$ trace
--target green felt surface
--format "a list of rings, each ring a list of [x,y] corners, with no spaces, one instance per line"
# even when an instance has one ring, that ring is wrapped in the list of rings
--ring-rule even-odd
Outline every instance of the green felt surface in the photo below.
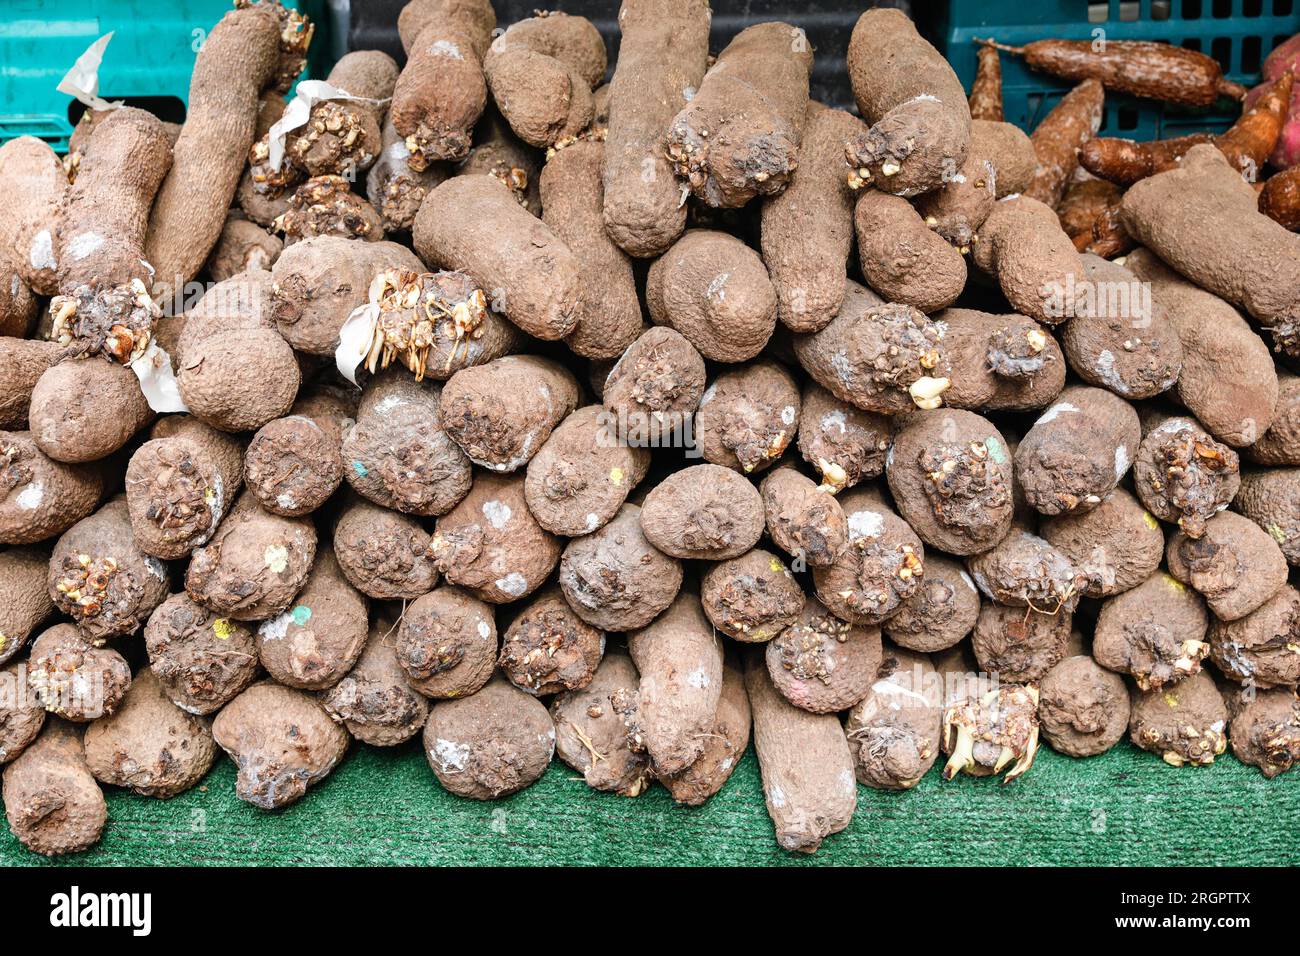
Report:
[[[1215,865],[1300,864],[1300,771],[1270,781],[1226,755],[1210,768],[1173,768],[1125,743],[1089,761],[1065,758],[1044,748],[1031,772],[1007,787],[988,779],[963,778],[944,784],[935,768],[912,792],[895,794],[859,787],[858,810],[849,829],[828,839],[813,857],[796,857],[777,849],[762,800],[757,763],[751,749],[723,791],[703,808],[677,807],[661,787],[633,800],[593,791],[557,760],[539,783],[512,798],[491,804],[457,799],[442,791],[414,743],[390,752],[355,746],[341,767],[297,805],[269,815],[235,799],[233,766],[224,757],[200,788],[165,803],[115,791],[109,796],[110,822],[99,847],[56,862],[85,865],[226,864],[232,865],[489,864],[805,864],[1122,864]],[[0,864],[37,865],[47,862],[23,849],[6,830],[0,838]]]

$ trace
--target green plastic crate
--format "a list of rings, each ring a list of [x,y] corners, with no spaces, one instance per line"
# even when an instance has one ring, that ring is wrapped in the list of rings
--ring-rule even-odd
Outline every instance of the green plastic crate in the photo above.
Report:
[[[234,4],[229,0],[5,0],[0,5],[0,142],[26,134],[46,140],[58,151],[64,152],[82,104],[55,88],[83,51],[104,33],[114,32],[100,70],[100,96],[111,101],[120,100],[149,109],[164,119],[179,121],[184,115],[196,52],[207,33]],[[308,0],[284,0],[287,7],[306,10],[318,26],[307,73],[320,71],[326,18],[318,15],[325,3]]]
[[[1250,86],[1258,82],[1261,62],[1276,45],[1300,31],[1300,0],[1113,0],[1092,3],[1081,0],[951,0],[938,15],[935,29],[946,55],[967,89],[976,74],[976,37],[990,37],[1013,46],[1045,38],[1092,39],[1100,29],[1109,40],[1165,41],[1214,56],[1230,79]],[[1108,92],[1102,130],[1108,135],[1144,140],[1169,137],[1196,131],[1226,129],[1240,112],[1229,108],[1194,110]],[[1004,105],[1007,120],[1030,132],[1070,87],[1046,75],[1029,70],[1018,57],[1002,54]]]

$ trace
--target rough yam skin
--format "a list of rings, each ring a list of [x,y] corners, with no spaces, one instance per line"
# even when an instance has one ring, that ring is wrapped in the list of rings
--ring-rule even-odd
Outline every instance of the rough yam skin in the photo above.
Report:
[[[711,623],[727,635],[741,642],[760,643],[772,640],[798,619],[805,606],[804,593],[786,565],[772,553],[760,548],[754,548],[741,556],[714,564],[703,576],[701,583],[701,605]]]
[[[55,460],[73,463],[93,462],[106,457],[121,448],[154,417],[134,373],[123,366],[93,356],[55,363],[41,374],[32,391],[28,418],[32,436],[45,453]]]
[[[386,234],[409,233],[419,208],[428,192],[448,177],[449,171],[444,164],[433,164],[420,171],[412,170],[409,164],[411,153],[404,140],[389,121],[382,128],[382,150],[366,176],[366,196],[379,214]]]
[[[276,329],[271,315],[273,274],[261,271],[245,273],[212,287],[189,313],[179,339],[180,357],[177,361],[177,378],[180,394],[191,414],[215,428],[232,432],[254,430],[290,411],[301,383],[301,372],[293,350]]]
[[[426,25],[407,46],[408,59],[396,82],[389,114],[394,125],[411,147],[419,167],[431,160],[462,160],[470,148],[472,131],[487,103],[487,84],[483,74],[483,60],[491,29],[483,30],[481,24],[459,18],[439,17]]]
[[[1214,620],[1209,631],[1210,655],[1220,672],[1232,680],[1264,688],[1278,686],[1294,688],[1300,680],[1300,617],[1300,591],[1290,586],[1283,586],[1254,611],[1235,621]]]
[[[425,697],[436,698],[466,697],[479,691],[491,678],[497,659],[497,634],[492,607],[456,587],[443,586],[421,597],[408,606],[399,625],[396,640],[397,659],[412,687]]]
[[[586,624],[571,610],[557,587],[550,587],[543,592],[522,609],[505,633],[498,661],[504,675],[518,688],[539,697],[582,688],[590,682],[603,656],[606,639],[604,633]]]
[[[1239,460],[1235,451],[1214,441],[1194,419],[1182,416],[1170,417],[1150,428],[1139,447],[1133,468],[1135,490],[1143,503],[1158,519],[1175,523],[1188,535],[1198,537],[1204,533],[1205,522],[1227,507],[1236,495],[1240,484]]]
[[[1134,588],[1150,577],[1159,566],[1165,544],[1160,524],[1127,489],[1117,488],[1096,507],[1088,511],[1064,513],[1040,522],[1039,533],[1044,539],[1065,556],[1074,567],[1087,578],[1081,594],[1094,598],[1106,598]]]
[[[838,713],[854,706],[867,694],[876,678],[882,661],[880,631],[878,627],[850,624],[836,617],[817,601],[809,601],[796,620],[765,645],[764,657],[773,686],[790,702],[801,709],[820,714]]]
[[[508,186],[516,202],[534,217],[541,217],[543,209],[540,199],[540,176],[545,164],[545,153],[523,142],[516,136],[496,109],[489,107],[475,128],[473,146],[465,159],[454,165],[451,175],[460,176],[487,174]],[[430,189],[434,188],[442,178],[429,185]]]
[[[581,774],[588,787],[629,797],[638,796],[648,788],[652,776],[644,746],[634,749],[630,739],[636,735],[613,705],[612,699],[635,699],[639,686],[639,676],[629,656],[621,651],[612,651],[603,658],[590,683],[581,689],[558,694],[549,708],[556,730],[556,755],[568,766]],[[724,700],[727,688],[724,675]],[[682,775],[691,773],[689,767]]]
[[[852,708],[844,726],[853,758],[857,782],[870,787],[888,790],[905,790],[915,786],[929,770],[940,752],[942,710],[936,671],[926,655],[886,646],[878,676],[863,699]]]
[[[754,742],[761,770],[766,806],[775,826],[777,844],[787,851],[813,853],[826,837],[848,826],[858,801],[853,756],[843,728],[835,715],[815,715],[790,704],[774,687],[763,662],[754,656],[746,664],[745,682],[752,713]]]
[[[847,525],[843,510],[832,494],[792,467],[782,466],[774,470],[759,486],[764,505],[766,530],[774,543],[783,551],[808,566],[821,567],[829,565],[847,542]]]
[[[340,450],[343,430],[352,421],[348,406],[338,397],[323,393],[296,401],[289,416],[268,422],[252,437],[243,462],[245,484],[266,510],[290,516],[304,515],[315,511],[329,499],[343,481],[343,463]]]
[[[587,18],[557,12],[518,21],[492,41],[483,60],[483,71],[495,104],[518,137],[537,147],[549,147],[564,137],[579,134],[591,123],[595,111],[591,88],[604,77],[607,56],[599,32]]]
[[[503,182],[489,175],[454,176],[430,192],[415,219],[413,234],[415,249],[428,266],[465,272],[488,294],[489,301],[502,303],[507,318],[530,335],[546,340],[562,339],[574,331],[578,321],[583,286],[581,261],[549,227],[523,209]]]
[[[1019,128],[1007,123],[973,120],[971,126],[971,144],[964,165],[939,188],[917,198],[915,206],[929,228],[964,253],[979,239],[979,230],[993,209],[995,200],[1019,192],[1029,184],[1036,168],[1036,159],[1030,139]]]
[[[29,287],[21,279],[12,265],[0,260],[0,334],[9,337],[22,337],[28,334],[36,320],[40,307],[40,302]]]
[[[118,496],[64,533],[54,547],[48,568],[47,585],[50,598],[61,613],[72,619],[84,636],[94,643],[101,644],[107,639],[132,634],[140,628],[168,593],[168,571],[161,561],[144,553],[134,539],[125,500]]]
[[[46,721],[46,710],[27,688],[25,662],[15,662],[0,669],[0,766],[13,761],[37,738]]]
[[[50,721],[38,739],[3,771],[3,801],[11,833],[28,849],[45,856],[55,856],[86,850],[98,842],[108,815],[103,793],[86,765],[79,728],[61,721]]]
[[[1233,503],[1234,510],[1249,518],[1262,528],[1277,542],[1289,564],[1295,566],[1300,565],[1300,502],[1300,468],[1249,469],[1242,477],[1240,489]]]
[[[12,262],[23,282],[39,295],[54,295],[57,291],[57,222],[68,188],[68,180],[60,159],[47,142],[31,136],[20,136],[0,146],[0,176],[7,185],[7,200],[0,214],[0,236],[4,236],[9,247],[0,250],[0,261]]]
[[[1078,236],[1086,233],[1090,239],[1093,225],[1104,212],[1120,200],[1124,191],[1112,182],[1091,175],[1081,178],[1082,174],[1076,174],[1068,186],[1056,211],[1063,230],[1073,239]]]
[[[697,91],[705,74],[709,52],[710,10],[706,0],[623,0],[617,20],[622,35],[610,88],[604,170],[604,222],[610,237],[631,256],[652,257],[661,255],[683,232],[687,211],[677,179],[665,153],[666,132],[674,117]]]
[[[289,194],[285,209],[272,225],[284,233],[286,246],[305,239],[326,236],[370,242],[383,241],[383,224],[381,216],[365,197],[352,191],[350,178],[333,174],[322,174],[307,179]]]
[[[648,449],[631,447],[620,441],[605,409],[597,405],[588,405],[574,412],[560,423],[528,464],[524,484],[524,493],[530,511],[541,526],[551,533],[568,537],[576,537],[596,531],[614,517],[628,496],[644,477],[651,458]]]
[[[27,666],[27,681],[31,690],[49,713],[77,723],[85,723],[113,713],[124,698],[132,683],[131,669],[118,651],[95,646],[72,625],[60,623],[41,634],[32,644]]]
[[[438,519],[430,545],[430,552],[447,581],[465,588],[489,603],[509,603],[531,594],[546,580],[560,558],[560,540],[540,526],[527,508],[523,479],[480,474],[468,495],[453,509]]]
[[[862,410],[837,398],[818,384],[810,382],[803,393],[797,446],[803,459],[817,469],[822,479],[820,488],[834,494],[883,473],[888,449],[891,445],[894,425],[891,418]]]
[[[1037,322],[1020,314],[998,315],[962,308],[947,308],[933,317],[944,327],[944,345],[953,367],[951,387],[943,395],[945,406],[973,410],[1026,410],[1044,408],[1058,396],[1065,383],[1067,366],[1060,344]]]
[[[761,495],[748,480],[736,472],[718,465],[703,464],[688,467],[672,474],[648,493],[641,510],[641,526],[647,540],[665,554],[682,559],[721,560],[740,556],[756,544],[764,528],[764,511]]]
[[[1228,728],[1233,754],[1244,763],[1259,767],[1265,777],[1272,778],[1290,769],[1300,758],[1300,701],[1292,690],[1277,689],[1254,693],[1253,699],[1239,705],[1233,714]]]
[[[922,654],[944,650],[955,645],[972,631],[980,612],[980,595],[972,579],[959,563],[943,555],[932,553],[926,557],[923,580],[920,587],[913,595],[902,602],[897,612],[882,623],[882,629],[891,641],[903,648]]]
[[[317,536],[314,526],[306,518],[288,518],[263,511],[251,495],[243,494],[210,541],[193,552],[186,578],[186,592],[198,603],[238,620],[264,620],[286,611],[307,579],[316,554]]]
[[[812,570],[816,596],[833,614],[850,623],[871,625],[878,624],[898,611],[902,603],[921,589],[924,550],[921,542],[909,525],[886,505],[880,493],[872,487],[861,487],[840,498],[847,522],[848,543],[830,566]]]
[[[917,210],[905,199],[875,190],[866,190],[857,202],[854,212],[854,226],[858,241],[859,261],[868,285],[889,302],[907,304],[927,314],[950,306],[964,288],[967,276],[966,263],[960,252],[941,235],[930,228]]]
[[[719,373],[702,397],[695,418],[695,435],[705,461],[748,473],[765,470],[784,453],[796,435],[800,401],[799,389],[793,377],[777,362],[761,361]]]
[[[1112,671],[1131,674],[1141,690],[1154,689],[1178,682],[1200,671],[1200,663],[1209,648],[1203,646],[1198,650],[1185,646],[1189,642],[1204,641],[1210,618],[1201,597],[1167,574],[1158,571],[1140,586],[1108,599],[1102,606],[1094,633],[1093,655],[1098,662]]]
[[[808,104],[796,167],[783,191],[764,200],[761,215],[761,253],[778,298],[778,320],[795,332],[816,332],[834,319],[844,297],[845,268],[853,240],[853,212],[855,198],[845,179],[844,143],[867,130],[858,116],[813,102]]]
[[[219,431],[190,416],[171,416],[157,422],[150,440],[137,449],[128,463],[125,482],[128,509],[135,538],[142,551],[159,558],[170,560],[185,558],[194,548],[207,542],[232,504],[243,482],[243,444],[235,437]]]
[[[410,0],[400,10],[397,22],[398,34],[404,49],[408,54],[421,31],[432,22],[441,21],[453,22],[469,31],[476,37],[482,37],[482,46],[486,46],[488,37],[497,26],[496,14],[490,3],[483,0]]]
[[[393,242],[361,243],[335,236],[317,236],[290,244],[271,268],[270,315],[283,337],[295,350],[313,355],[332,356],[338,344],[339,331],[353,310],[367,302],[370,284],[377,274],[388,269],[424,272],[423,265],[410,249]]]
[[[602,217],[603,191],[601,176],[605,145],[597,140],[580,140],[556,151],[544,168],[539,182],[544,221],[572,251],[583,266],[577,325],[565,341],[574,352],[588,358],[617,358],[641,333],[644,326],[631,261],[606,233]]]
[[[1203,671],[1172,687],[1134,694],[1130,716],[1129,731],[1130,740],[1138,747],[1160,755],[1168,763],[1174,766],[1192,765],[1203,766],[1211,764],[1227,747],[1226,729],[1228,713],[1223,700],[1211,677]]]
[[[364,648],[367,635],[367,600],[343,577],[331,548],[319,550],[312,570],[291,609],[262,623],[258,630],[258,656],[270,676],[281,684],[305,690],[324,690],[333,686],[352,669]]]
[[[630,432],[643,423],[662,422],[669,425],[696,409],[705,389],[706,373],[704,360],[694,346],[678,331],[661,325],[647,330],[623,353],[606,378],[602,393],[603,404]]]
[[[1017,526],[991,549],[971,557],[966,561],[969,572],[982,593],[991,600],[1003,605],[1025,607],[1048,614],[1055,614],[1061,609],[1072,611],[1077,604],[1086,578],[1083,572],[1073,566],[1064,555],[1039,536]]]
[[[230,216],[227,220],[207,263],[207,271],[214,281],[220,282],[249,270],[270,270],[284,248],[284,242],[251,220]]]
[[[970,143],[970,113],[964,89],[950,65],[917,31],[911,20],[899,10],[875,7],[862,14],[852,32],[847,53],[848,77],[861,115],[871,127],[866,135],[850,142],[848,153],[850,166],[865,168],[876,188],[901,196],[913,196],[935,188],[963,166]],[[886,175],[886,164],[898,170]]]
[[[1090,656],[1069,656],[1054,666],[1041,680],[1038,717],[1042,734],[1052,748],[1071,757],[1089,757],[1108,751],[1127,733],[1130,710],[1129,692],[1121,677],[1102,668]]]
[[[652,546],[643,533],[641,523],[642,509],[635,504],[624,504],[614,518],[592,534],[571,540],[565,547],[560,565],[559,582],[566,600],[577,615],[590,625],[606,631],[630,631],[645,626],[673,602],[682,584],[683,570],[680,562]]]
[[[1064,327],[1061,344],[1072,369],[1088,383],[1108,389],[1129,400],[1150,398],[1168,389],[1178,380],[1183,361],[1181,341],[1161,304],[1142,294],[1138,280],[1127,268],[1087,253],[1082,258],[1086,277],[1095,293],[1090,304],[1076,298],[1075,314]]]
[[[1300,238],[1257,211],[1255,192],[1215,146],[1201,145],[1189,150],[1178,168],[1143,180],[1124,194],[1123,222],[1130,233],[1165,262],[1203,288],[1240,307],[1274,331],[1275,343],[1289,353],[1293,351],[1300,311]]]
[[[1224,511],[1209,520],[1201,537],[1194,540],[1181,531],[1170,537],[1166,554],[1170,575],[1200,592],[1218,621],[1234,621],[1250,613],[1277,593],[1286,583],[1288,572],[1287,561],[1277,543],[1262,529],[1249,519],[1234,512]]]
[[[652,320],[659,325],[667,325],[684,335],[705,358],[721,362],[741,362],[755,357],[766,344],[776,326],[777,294],[758,253],[730,234],[708,229],[691,229],[650,267],[645,296]]]
[[[77,521],[91,513],[102,497],[104,482],[102,470],[94,465],[73,465],[57,462],[45,456],[27,431],[0,432],[0,545],[11,545],[35,543],[61,534]]]
[[[150,662],[151,672],[162,684],[173,703],[187,713],[203,716],[216,713],[253,683],[260,669],[255,636],[251,626],[226,618],[195,603],[186,593],[173,594],[155,610],[144,630],[144,639]]]
[[[980,238],[971,251],[974,263],[983,271],[994,278],[1016,312],[1050,325],[1058,325],[1075,314],[1075,302],[1070,295],[1087,285],[1082,262],[1069,236],[1064,233],[1052,208],[1026,194],[999,200],[981,228]]]
[[[651,625],[628,636],[629,651],[639,673],[639,721],[654,772],[663,775],[676,774],[696,761],[703,753],[706,735],[711,733],[722,689],[723,669],[723,646],[701,609],[698,597],[684,592]]]
[[[49,567],[49,552],[44,549],[17,547],[7,549],[0,554],[0,580],[5,584],[0,590],[0,666],[12,659],[26,644],[32,632],[55,610],[46,583]]]
[[[438,417],[445,431],[474,463],[497,473],[513,472],[526,465],[546,442],[555,427],[577,408],[582,392],[573,373],[556,361],[540,357],[508,355],[481,366],[458,370],[442,389]]]
[[[345,477],[354,491],[379,505],[415,515],[438,515],[447,513],[468,494],[473,479],[471,462],[442,426],[440,416],[441,388],[430,382],[416,382],[403,368],[391,367],[367,382],[354,424],[344,430],[342,448]]]
[[[714,729],[706,740],[703,753],[690,766],[675,774],[658,778],[678,803],[690,806],[700,806],[723,788],[748,746],[752,720],[742,669],[737,661],[728,658],[724,663],[721,694],[714,718]]]
[[[917,407],[909,389],[922,379],[949,380],[950,367],[942,341],[943,333],[928,317],[910,306],[883,303],[875,293],[848,280],[843,304],[837,317],[820,332],[795,336],[793,348],[798,362],[813,379],[839,399],[864,410],[882,415],[895,415]]]
[[[957,555],[970,555],[989,549],[1003,539],[1011,529],[1013,506],[1013,465],[1007,440],[988,420],[971,412],[951,408],[916,412],[898,433],[887,459],[886,478],[899,511],[926,545]]]
[[[0,389],[0,428],[19,429],[27,427],[29,420],[29,410],[33,389],[44,372],[52,366],[63,354],[62,348],[54,342],[0,336]]]
[[[1153,299],[1161,304],[1182,345],[1183,361],[1174,394],[1217,439],[1236,448],[1259,440],[1255,447],[1268,444],[1267,431],[1272,426],[1280,393],[1279,378],[1267,345],[1233,307],[1174,272],[1147,249],[1136,250],[1125,258],[1125,267],[1142,281],[1150,284]]]
[[[981,609],[972,634],[972,647],[981,672],[997,675],[1003,682],[1024,683],[1039,681],[1066,656],[1071,627],[1071,612],[1066,608],[1058,609],[1054,614],[1040,613],[1035,610],[990,603],[986,603]]]
[[[1104,390],[1085,386],[1071,386],[1062,391],[1055,404],[1040,417],[1021,442],[1015,453],[1015,476],[1028,504],[1041,514],[1050,516],[1094,508],[1112,491],[1127,472],[1140,444],[1140,426],[1136,412],[1127,402]]]
[[[279,59],[279,22],[272,8],[255,6],[229,11],[207,36],[195,65],[190,87],[186,120],[174,147],[172,165],[155,199],[150,217],[145,257],[156,269],[155,297],[164,302],[197,275],[219,237],[257,131],[260,96],[275,77]]]
[[[438,570],[428,551],[430,536],[416,519],[358,498],[346,506],[334,527],[333,543],[341,571],[352,585],[370,598],[378,600],[412,600],[432,590],[438,582]]]
[[[211,767],[216,757],[216,749],[208,722],[202,718],[184,712],[170,700],[161,682],[146,668],[136,677],[118,712],[91,724],[86,730],[83,741],[87,766],[97,779],[107,785],[124,787],[141,796],[163,798],[173,797],[197,785]]]
[[[440,702],[432,706],[423,737],[426,758],[442,786],[456,796],[482,800],[499,799],[531,786],[545,771],[556,749],[556,729],[546,706],[500,678],[467,699]]]
[[[326,81],[331,85],[355,96],[378,101],[390,99],[400,70],[395,60],[382,50],[354,50],[343,55],[331,69]],[[364,104],[370,108],[377,121],[382,123],[386,106],[378,104]]]
[[[1038,168],[1031,184],[1024,190],[1024,194],[1054,209],[1059,203],[1071,178],[1078,167],[1078,150],[1097,134],[1103,114],[1104,87],[1096,79],[1086,79],[1067,93],[1037,127],[1031,137],[1038,162]]]
[[[1300,377],[1285,372],[1275,376],[1278,384],[1277,398],[1267,430],[1258,436],[1257,440],[1245,448],[1243,454],[1249,461],[1263,465],[1300,465]],[[1215,433],[1215,437],[1229,444],[1234,443]],[[1205,422],[1207,430],[1213,431],[1212,426]]]
[[[343,757],[350,741],[347,732],[333,722],[325,709],[313,695],[264,681],[245,690],[219,713],[211,726],[215,741],[230,757],[237,767],[236,796],[262,810],[276,810],[302,799],[308,788],[326,778]]]
[[[70,294],[83,284],[98,292],[129,284],[135,278],[149,286],[152,273],[142,260],[151,204],[171,166],[172,148],[161,120],[140,109],[123,106],[96,123],[86,155],[79,166],[75,182],[69,186],[59,221],[57,283],[59,293]]]
[[[371,629],[365,647],[355,667],[322,698],[322,703],[332,718],[343,725],[354,738],[373,746],[396,746],[414,737],[426,724],[429,708],[428,700],[414,690],[401,666],[390,636],[393,625],[382,619]]]
[[[812,48],[803,31],[779,21],[751,25],[736,35],[705,74],[696,94],[667,127],[667,153],[695,196],[713,207],[738,208],[756,196],[781,192],[796,165],[808,99],[808,80],[813,60]]]
[[[269,137],[260,137],[250,156],[250,168],[256,188],[265,186],[290,177],[342,176],[350,181],[370,168],[381,150],[382,136],[380,124],[382,117],[376,117],[377,106],[369,103],[338,99],[314,104],[307,123],[286,134],[280,170],[273,170],[268,161]]]

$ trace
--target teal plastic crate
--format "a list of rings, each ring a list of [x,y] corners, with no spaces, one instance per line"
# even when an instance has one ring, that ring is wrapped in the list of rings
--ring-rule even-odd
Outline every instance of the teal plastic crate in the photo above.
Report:
[[[57,151],[64,152],[82,105],[56,88],[63,76],[90,44],[107,32],[115,32],[100,69],[100,95],[109,101],[124,100],[174,122],[183,119],[197,50],[205,35],[234,4],[229,0],[0,0],[0,142],[22,135],[32,135],[48,141]],[[319,60],[325,47],[326,18],[317,15],[325,3],[308,0],[286,0],[286,6],[305,10],[318,25],[307,73],[325,69]]]
[[[968,88],[976,73],[976,37],[990,37],[1013,46],[1045,38],[1090,39],[1101,29],[1107,39],[1161,41],[1203,52],[1218,60],[1228,78],[1250,86],[1258,82],[1261,62],[1276,45],[1300,31],[1300,0],[1112,0],[1090,3],[1085,0],[951,0],[938,15],[934,30],[959,77]],[[1181,135],[1194,131],[1226,129],[1239,113],[1229,108],[1194,110],[1108,92],[1102,130],[1108,135],[1144,140]],[[1018,57],[1001,55],[1006,119],[1031,132],[1070,86],[1027,68]]]

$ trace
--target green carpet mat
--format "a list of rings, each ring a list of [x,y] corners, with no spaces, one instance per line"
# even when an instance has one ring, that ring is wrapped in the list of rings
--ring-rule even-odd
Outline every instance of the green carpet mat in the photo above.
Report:
[[[80,865],[649,864],[670,865],[905,864],[1300,865],[1300,771],[1270,781],[1226,755],[1212,767],[1175,769],[1125,743],[1097,759],[1071,760],[1044,748],[1031,772],[1009,786],[965,777],[945,784],[935,770],[912,792],[897,794],[859,788],[859,808],[849,829],[828,839],[813,857],[793,856],[777,849],[762,800],[758,769],[752,748],[722,792],[703,808],[677,807],[661,787],[633,800],[593,791],[557,760],[539,783],[512,798],[494,803],[460,800],[441,790],[414,742],[393,752],[355,746],[341,767],[297,805],[275,814],[263,813],[234,798],[232,765],[224,756],[200,788],[165,803],[116,791],[109,796],[110,820],[101,844],[87,853],[54,861]],[[5,829],[0,838],[0,865],[40,865],[47,861],[25,851]]]

